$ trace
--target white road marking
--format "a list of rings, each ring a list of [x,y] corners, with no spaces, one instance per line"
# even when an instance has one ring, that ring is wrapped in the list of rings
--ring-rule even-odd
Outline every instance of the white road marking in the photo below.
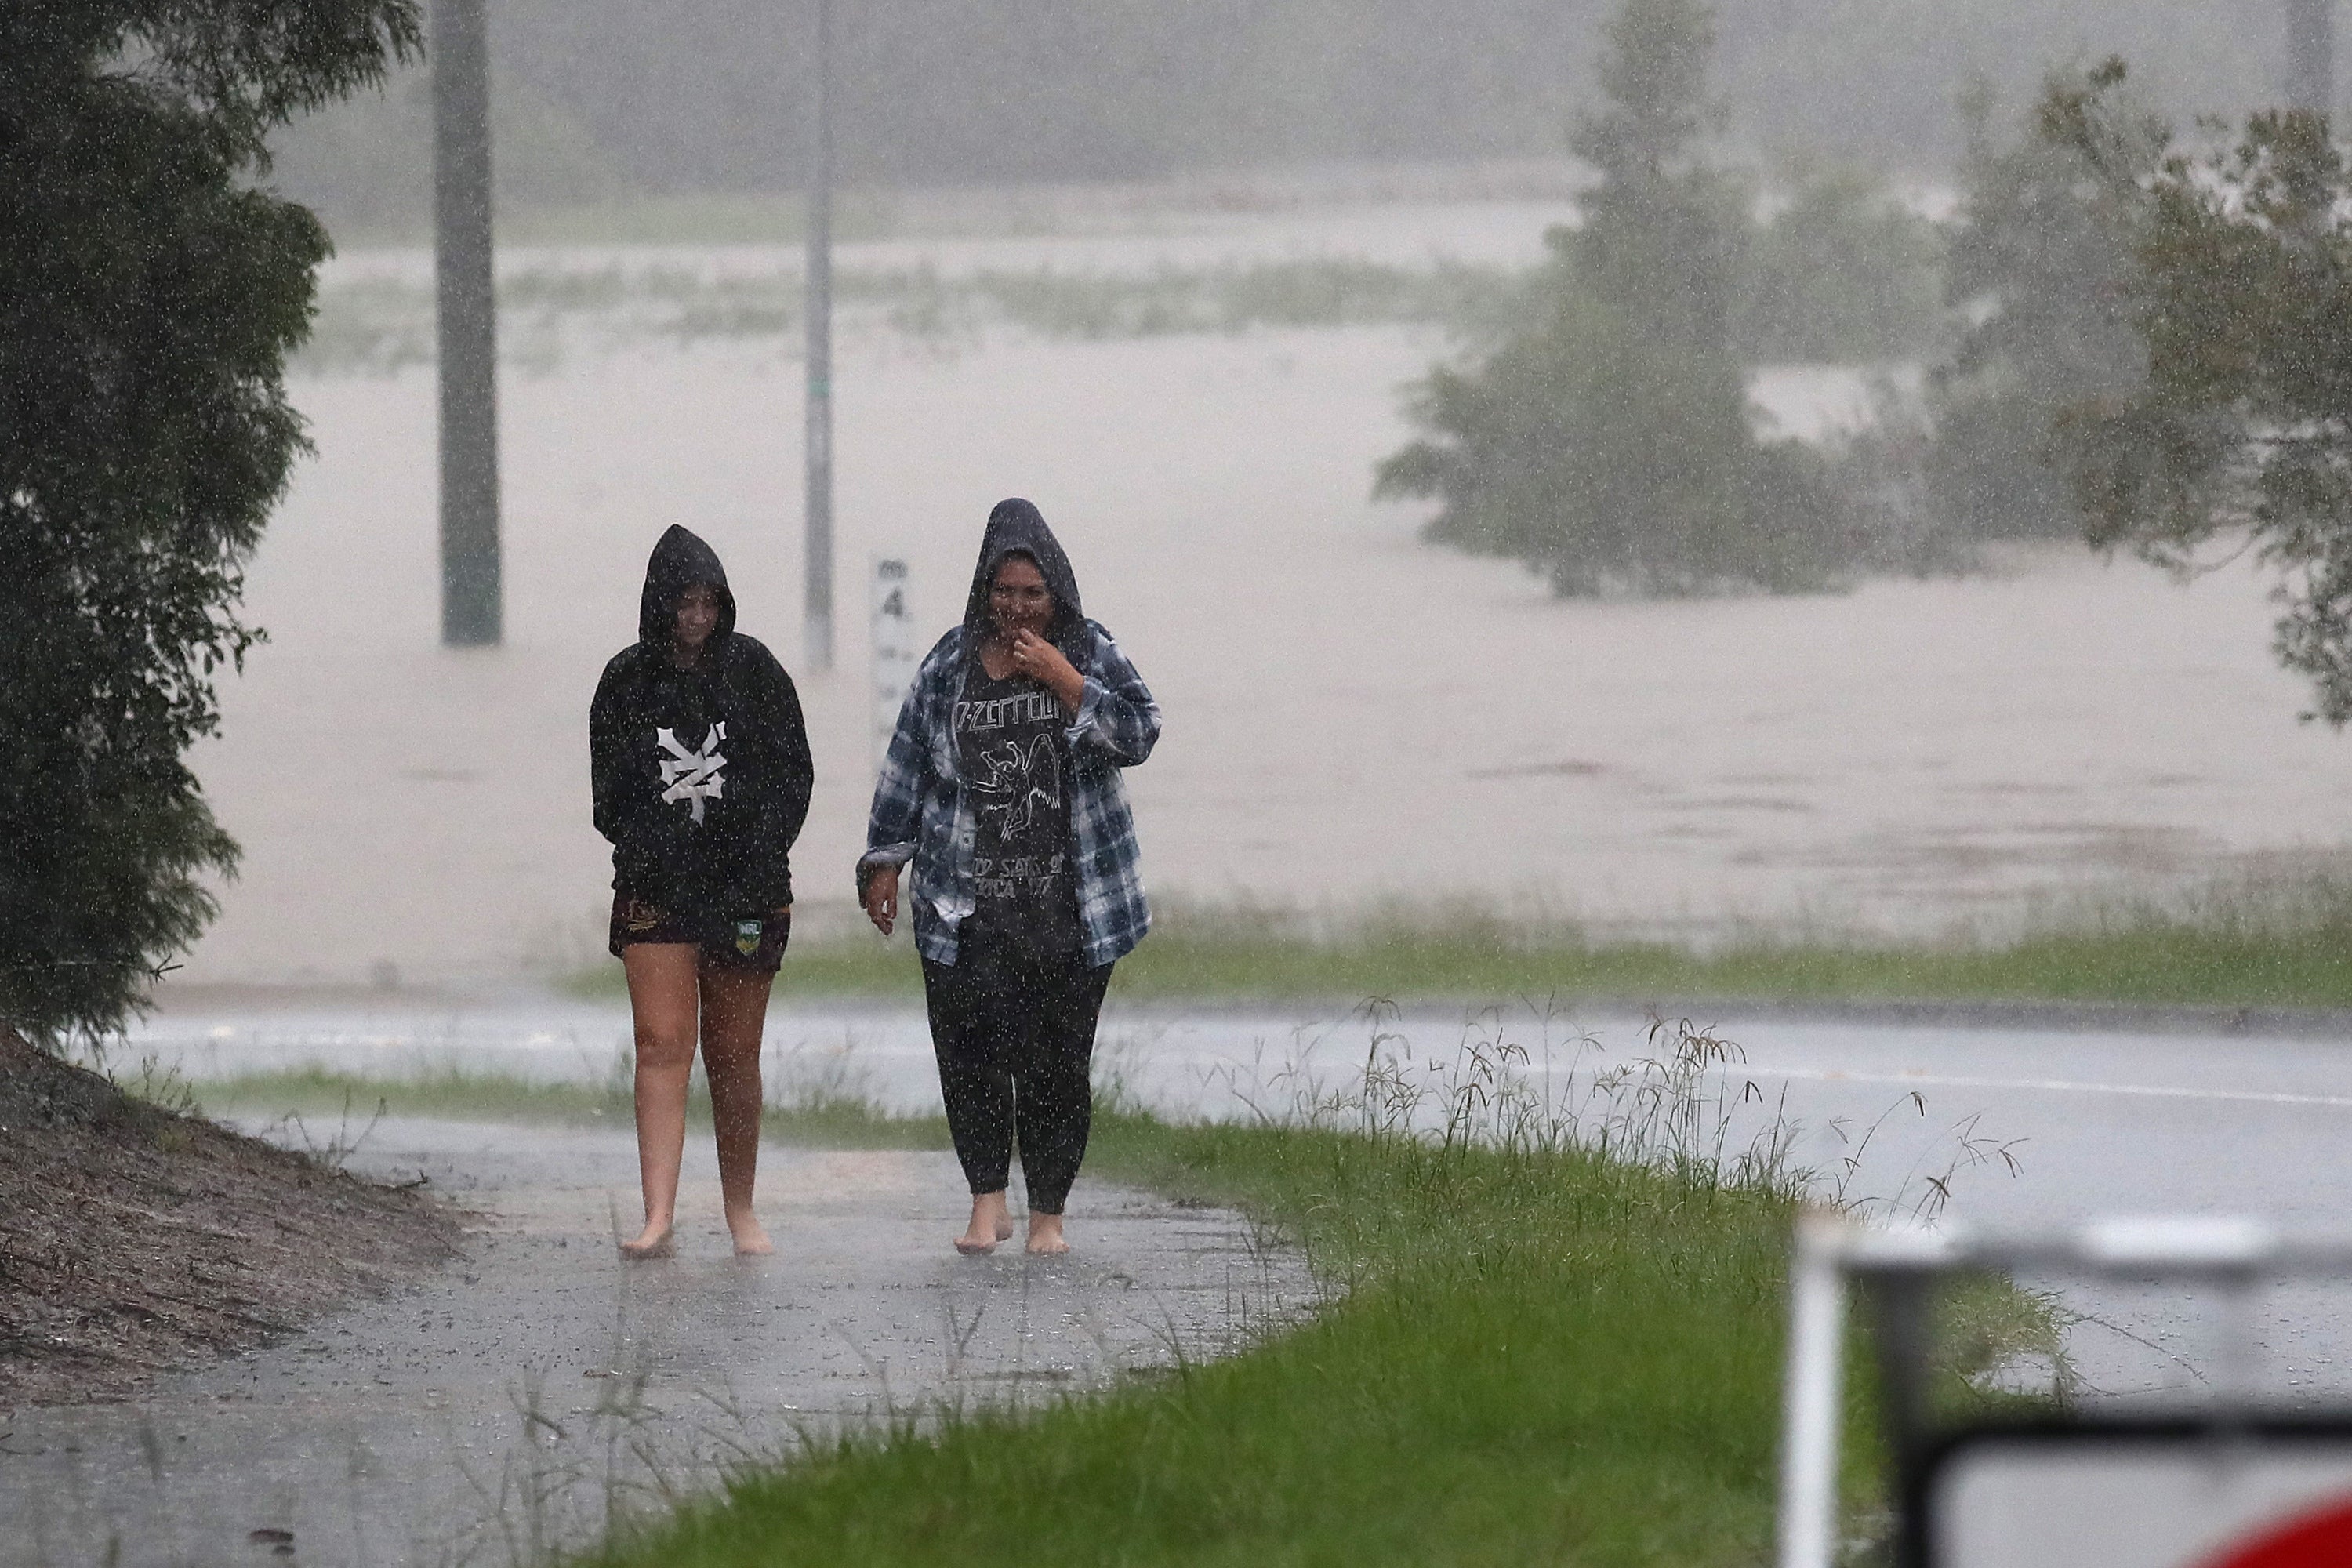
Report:
[[[1778,1068],[1750,1064],[1743,1068],[1723,1069],[1728,1077],[1743,1071],[1750,1075],[1796,1080],[1920,1087],[1982,1089],[2294,1106],[2352,1109],[2352,1096],[2103,1083],[2059,1079],[1979,1078],[1908,1073],[1873,1073],[1840,1069]]]

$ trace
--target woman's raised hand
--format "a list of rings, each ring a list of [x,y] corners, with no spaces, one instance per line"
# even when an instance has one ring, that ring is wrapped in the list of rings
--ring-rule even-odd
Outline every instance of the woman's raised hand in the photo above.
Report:
[[[898,867],[885,867],[876,870],[868,879],[865,893],[865,909],[869,920],[879,931],[887,937],[893,931],[897,910],[900,871]]]
[[[1008,648],[1014,670],[1045,686],[1067,708],[1076,712],[1084,700],[1084,679],[1055,644],[1030,630],[1024,629],[1013,633]]]

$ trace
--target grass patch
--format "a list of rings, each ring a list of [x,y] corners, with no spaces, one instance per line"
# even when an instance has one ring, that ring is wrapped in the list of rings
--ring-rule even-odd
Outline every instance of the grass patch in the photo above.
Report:
[[[1675,1011],[1696,1000],[2037,1002],[2255,1007],[2352,1008],[2352,883],[2316,876],[2217,884],[2174,900],[2086,903],[2044,916],[2009,938],[1897,942],[1834,935],[1759,934],[1702,949],[1671,942],[1609,940],[1556,922],[1511,923],[1440,910],[1394,913],[1318,930],[1302,920],[1246,910],[1177,909],[1158,921],[1153,935],[1116,971],[1111,995],[1130,1000],[1207,997],[1348,1002],[1371,995],[1398,1000],[1483,1000],[1517,996],[1636,1003]],[[919,969],[908,942],[851,933],[796,944],[782,976],[786,994],[913,997],[920,993]],[[579,972],[569,987],[582,995],[620,995],[624,987],[616,963]]]
[[[1787,1211],[1766,1196],[1715,1190],[1588,1161],[1376,1145],[1358,1137],[1261,1129],[1181,1129],[1132,1121],[1102,1128],[1103,1163],[1208,1197],[1246,1201],[1304,1224],[1323,1264],[1360,1276],[1356,1289],[1315,1321],[1248,1353],[1103,1399],[1033,1414],[969,1413],[929,1433],[851,1438],[777,1473],[738,1481],[723,1504],[689,1506],[667,1527],[599,1560],[615,1564],[1455,1562],[1743,1563],[1758,1560],[1769,1541],[1778,1342],[1752,1325],[1777,1318]]]
[[[1523,1086],[1507,1047],[1475,1047],[1440,1082],[1377,1039],[1361,1081],[1335,1095],[1294,1080],[1290,1112],[1259,1125],[1181,1125],[1109,1107],[1096,1125],[1093,1168],[1185,1198],[1239,1206],[1299,1242],[1335,1295],[1315,1319],[1218,1361],[1146,1374],[1108,1396],[1045,1405],[916,1413],[886,1428],[816,1439],[789,1464],[740,1474],[721,1495],[623,1531],[589,1561],[603,1564],[1324,1563],[1384,1562],[1733,1564],[1761,1561],[1770,1535],[1787,1239],[1800,1178],[1781,1166],[1772,1135],[1738,1152],[1720,1149],[1703,1071],[1721,1044],[1684,1034],[1660,1059],[1539,1101]],[[1994,1309],[1946,1312],[1958,1354],[1946,1381],[2051,1340],[2050,1318],[1999,1290]],[[1877,1495],[1883,1462],[1867,1443],[1849,1447],[1849,1489],[1860,1500]]]
[[[601,1083],[534,1080],[453,1068],[399,1079],[373,1079],[316,1067],[207,1081],[200,1086],[202,1104],[211,1110],[300,1119],[302,1135],[316,1145],[353,1150],[370,1120],[380,1113],[484,1121],[551,1121],[576,1125],[633,1127],[631,1088],[625,1068],[618,1068]],[[943,1149],[950,1146],[944,1116],[898,1117],[878,1111],[859,1095],[823,1083],[794,1082],[789,1074],[780,1089],[772,1085],[763,1129],[773,1140],[819,1147]],[[711,1115],[708,1089],[698,1066],[688,1102],[689,1123],[707,1128]]]

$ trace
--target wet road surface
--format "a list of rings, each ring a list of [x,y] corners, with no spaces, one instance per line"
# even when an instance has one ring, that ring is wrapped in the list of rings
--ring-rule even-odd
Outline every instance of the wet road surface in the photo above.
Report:
[[[634,1142],[627,1131],[385,1120],[351,1163],[390,1179],[424,1175],[478,1216],[462,1258],[412,1292],[361,1307],[273,1347],[173,1379],[136,1405],[21,1411],[0,1425],[0,1564],[455,1563],[533,1561],[547,1545],[592,1542],[614,1510],[712,1487],[729,1465],[784,1452],[800,1435],[878,1416],[1056,1396],[1108,1384],[1131,1371],[1224,1352],[1307,1306],[1310,1286],[1297,1254],[1267,1247],[1242,1219],[1087,1182],[1071,1200],[1069,1258],[1030,1260],[1013,1244],[991,1258],[961,1258],[947,1245],[961,1223],[961,1180],[944,1152],[765,1151],[761,1205],[779,1253],[758,1260],[730,1256],[708,1147],[689,1149],[676,1259],[625,1265],[614,1236],[636,1207]]]

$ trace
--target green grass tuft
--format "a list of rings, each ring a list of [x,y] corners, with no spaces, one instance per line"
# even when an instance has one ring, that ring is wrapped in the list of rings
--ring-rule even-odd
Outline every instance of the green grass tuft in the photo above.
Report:
[[[1804,932],[1755,934],[1707,947],[1610,939],[1555,921],[1505,922],[1444,910],[1402,911],[1320,930],[1301,920],[1244,909],[1179,909],[1159,921],[1152,936],[1117,969],[1111,994],[1129,1000],[1211,997],[1350,1004],[1364,997],[1489,1001],[1519,996],[1649,1004],[1669,1012],[1692,1000],[2050,1002],[2173,1005],[2352,1008],[2352,884],[2317,878],[2215,885],[2179,900],[2077,905],[1996,941],[1968,937],[1911,942]],[[919,994],[919,969],[908,941],[846,933],[795,946],[782,980],[788,994],[911,996]],[[583,994],[621,994],[620,966],[603,963],[574,977],[570,987]]]
[[[210,1111],[311,1119],[333,1114],[354,1131],[378,1112],[473,1121],[551,1121],[577,1125],[633,1127],[632,1090],[624,1068],[599,1083],[540,1080],[450,1068],[398,1079],[374,1079],[315,1067],[206,1081],[200,1086],[202,1103]],[[787,1086],[772,1095],[762,1122],[767,1137],[814,1147],[945,1149],[950,1144],[943,1116],[898,1117],[879,1111],[856,1094],[821,1084]],[[708,1127],[711,1116],[708,1090],[698,1071],[688,1105],[690,1122]]]

